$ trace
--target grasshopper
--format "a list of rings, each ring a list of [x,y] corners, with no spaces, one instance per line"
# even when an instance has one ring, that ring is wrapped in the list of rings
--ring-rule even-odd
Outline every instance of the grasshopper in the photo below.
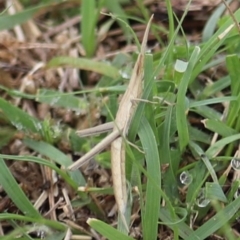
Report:
[[[142,89],[144,73],[144,60],[147,42],[150,26],[153,16],[151,16],[146,28],[141,46],[141,50],[139,54],[133,70],[129,84],[120,102],[116,117],[112,125],[111,124],[108,126],[113,127],[113,131],[90,151],[70,166],[67,168],[70,170],[74,170],[78,168],[83,165],[86,161],[90,160],[93,156],[105,149],[111,143],[111,166],[113,183],[114,191],[115,198],[119,213],[127,229],[126,221],[124,215],[126,210],[127,202],[127,192],[125,172],[125,151],[124,140],[127,136],[129,127],[131,123],[132,118],[136,108],[136,104],[133,100],[141,98],[142,94]]]

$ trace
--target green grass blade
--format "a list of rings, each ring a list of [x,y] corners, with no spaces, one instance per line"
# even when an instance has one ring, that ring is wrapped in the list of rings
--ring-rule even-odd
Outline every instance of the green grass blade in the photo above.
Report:
[[[228,76],[227,76],[220,78],[220,79],[212,84],[206,86],[200,95],[201,98],[211,97],[215,94],[230,86],[231,80],[230,82],[230,77]]]
[[[228,19],[216,32],[203,46],[201,52],[199,56],[199,62],[193,72],[191,78],[191,82],[190,80],[191,83],[202,70],[206,63],[211,59],[214,54],[224,42],[227,38],[231,29],[229,29],[229,27],[233,27],[233,20],[230,16]],[[240,21],[240,10],[239,8],[234,14],[237,21]]]
[[[208,171],[212,178],[214,182],[218,184],[218,179],[213,167],[209,159],[205,154],[201,154],[200,156],[206,167],[207,167]]]
[[[207,99],[199,101],[191,101],[189,105],[190,108],[192,108],[196,107],[209,105],[214,104],[225,102],[237,101],[237,97],[233,96],[225,96],[227,97],[223,97]]]
[[[190,126],[189,127],[189,135],[191,140],[195,142],[205,143],[206,144],[210,144],[211,142],[211,136],[210,136],[206,133],[194,127]]]
[[[79,176],[75,176],[71,177],[69,175],[65,170],[58,168],[55,164],[48,160],[42,158],[31,156],[20,156],[8,155],[0,154],[0,157],[7,159],[22,161],[29,161],[46,166],[47,166],[56,172],[64,181],[76,191],[77,191],[77,190],[79,186],[77,182],[79,178]],[[96,207],[95,203],[90,201],[90,199],[88,195],[88,193],[79,191],[78,190],[78,194],[81,198],[82,204],[83,206],[88,205],[89,208],[94,212],[100,216],[102,216],[102,214],[100,210]],[[77,178],[77,181],[74,181],[75,178]]]
[[[145,203],[144,210],[142,210],[143,224],[143,239],[151,239],[153,240],[157,238],[158,220],[160,208],[160,202],[161,194],[149,180],[147,183],[146,190]],[[160,164],[158,150],[155,136],[149,124],[145,118],[142,118],[141,125],[139,132],[140,142],[141,140],[145,154],[147,166],[147,170],[148,174],[154,178],[155,182],[161,186],[161,177]]]
[[[185,222],[179,220],[182,220],[178,217],[175,217],[174,222],[176,222],[172,224],[168,224],[168,227],[172,229],[174,229],[174,227],[177,227],[179,230],[179,236],[184,239],[185,239],[190,236],[197,236],[194,232]],[[160,219],[161,219],[163,223],[169,223],[173,222],[173,220],[171,214],[167,208],[161,208],[160,213]],[[178,221],[180,221],[179,223],[175,223]]]
[[[68,94],[64,94],[61,92],[49,89],[39,89],[36,94],[36,101],[49,104],[50,106],[67,108],[67,109],[76,111],[77,112],[85,111],[88,109],[88,105],[87,101],[83,98],[76,97],[72,95]]]
[[[22,190],[19,186],[14,178],[11,173],[9,169],[2,158],[0,158],[0,184],[3,188],[9,197],[23,214],[27,216],[37,218],[41,218],[41,215],[33,206]]]
[[[212,200],[216,200],[221,201],[225,203],[227,202],[227,199],[225,195],[222,190],[221,186],[217,183],[207,182],[206,185],[205,191],[206,195],[206,198]]]
[[[48,143],[40,141],[39,142],[32,139],[26,139],[23,141],[25,145],[38,152],[45,156],[46,156],[55,162],[66,168],[70,165],[72,164],[72,160],[59,150],[57,149],[53,146]],[[80,186],[85,186],[86,182],[83,176],[79,170],[77,170],[69,173],[74,181],[76,183]]]
[[[165,0],[167,9],[169,24],[169,33],[168,37],[169,41],[174,37],[174,15],[172,7],[172,4],[170,0]]]
[[[226,64],[229,74],[229,75],[231,79],[231,93],[233,96],[237,96],[239,93],[240,88],[239,81],[240,67],[239,69],[240,60],[238,55],[234,54],[230,55],[229,54],[226,58]]]
[[[227,126],[224,122],[217,120],[211,119],[207,119],[203,121],[205,128],[209,129],[210,130],[215,133],[217,133],[223,137],[226,137],[234,135],[238,133],[239,132],[232,128]]]
[[[176,112],[176,116],[177,126],[179,138],[180,150],[183,151],[187,145],[189,141],[189,137],[187,120],[186,115],[186,103],[185,98],[188,86],[192,73],[193,70],[198,58],[199,52],[200,54],[200,48],[196,46],[189,60],[187,68],[183,76],[179,85],[179,88],[177,96]]]
[[[28,222],[37,223],[41,224],[46,225],[54,229],[61,231],[65,231],[67,227],[66,225],[57,221],[54,221],[39,217],[37,218],[29,216],[24,216],[19,214],[1,213],[0,214],[0,221],[7,220],[16,220]]]
[[[20,12],[13,15],[0,15],[0,31],[13,28],[16,25],[22,24],[32,18],[36,12],[44,8],[48,8],[53,5],[51,4],[41,4],[41,5],[29,8],[27,8]]]
[[[22,161],[30,161],[35,163],[44,165],[49,167],[57,172],[64,180],[67,183],[74,189],[76,190],[78,186],[68,175],[65,171],[60,169],[53,163],[45,159],[32,156],[20,156],[8,155],[0,154],[0,158],[1,157],[5,159],[15,160]]]
[[[169,106],[166,112],[165,119],[163,124],[159,131],[160,143],[159,151],[161,162],[162,164],[166,164],[170,166],[169,167],[164,174],[163,180],[163,184],[164,190],[169,197],[172,201],[173,203],[179,197],[178,194],[178,184],[176,178],[176,172],[179,166],[179,160],[174,159],[176,161],[173,161],[173,157],[171,154],[170,147],[170,136],[173,132],[172,129],[175,124],[176,118],[174,112],[175,114],[175,107],[171,106]]]
[[[181,25],[187,13],[187,11],[190,5],[191,1],[190,0],[183,15],[179,22],[179,23],[174,33],[173,37],[170,41],[167,48],[156,67],[156,68],[151,77],[147,81],[145,78],[145,86],[143,94],[142,99],[148,99],[148,98],[151,93],[154,84],[154,80],[155,76],[157,76],[161,70],[169,55],[173,50],[173,48],[177,35],[178,32],[181,27]],[[135,116],[131,124],[131,126],[129,130],[129,134],[128,135],[131,142],[135,137],[137,133],[140,124],[140,120],[143,113],[145,107],[145,103],[141,103],[140,102],[136,111]]]
[[[239,106],[240,98],[239,94],[240,90],[239,78],[240,70],[239,66],[240,62],[239,57],[235,54],[234,54],[226,57],[226,65],[229,72],[230,77],[231,81],[231,92],[232,96],[237,96],[237,101],[233,102],[230,103],[229,112],[227,119],[228,126],[232,127],[237,118],[238,119],[240,107]]]
[[[12,139],[13,139],[16,132],[16,130],[11,127],[5,126],[1,126],[0,131],[0,149],[2,149],[2,147],[6,146],[11,140]]]
[[[211,108],[207,106],[200,106],[190,109],[189,110],[197,113],[205,118],[214,119],[221,120],[222,115],[217,111],[213,108]]]
[[[206,152],[206,155],[210,158],[211,158],[217,154],[220,150],[228,144],[238,140],[240,139],[240,134],[237,134],[230,136],[222,139],[216,142],[212,145],[210,146]]]
[[[97,93],[96,94],[116,93],[124,93],[126,89],[126,86],[125,86],[115,85],[117,86],[113,86],[107,87],[109,86],[101,87],[97,87],[90,89],[79,91],[65,93],[61,93],[61,96],[66,96],[75,94]],[[8,89],[0,85],[0,89],[1,89],[5,91],[11,96],[15,97],[19,97],[29,99],[34,99],[38,97],[39,101],[40,100],[44,99],[36,95],[28,94],[21,92],[23,91]],[[51,95],[49,93],[48,97],[50,98],[59,97],[59,96],[55,94]],[[44,91],[44,89],[42,90],[39,89],[39,92]]]
[[[186,198],[186,202],[189,203],[189,207],[191,207],[195,202],[200,189],[204,183],[207,175],[208,175],[206,166],[202,161],[198,161],[197,164],[195,164],[194,168],[189,171],[192,176],[192,183],[189,185]],[[195,158],[200,158],[198,157],[205,153],[203,151],[197,144],[192,141],[190,141],[189,146],[192,153]]]
[[[169,54],[171,57],[171,52],[173,52],[174,45],[177,35],[179,31],[182,26],[183,20],[184,20],[186,16],[190,5],[192,1],[193,0],[190,0],[188,3],[182,16],[174,33],[165,51],[160,59],[159,63],[157,65],[155,70],[153,74],[153,77],[158,75],[160,71],[161,71],[164,64],[168,58]]]
[[[66,237],[66,232],[59,232],[61,233],[58,232],[56,233],[51,233],[51,236],[47,236],[44,240],[60,240],[64,239],[65,235]]]
[[[222,3],[223,4],[219,4],[219,6],[215,9],[213,13],[208,20],[204,27],[202,35],[202,41],[205,42],[211,38],[214,33],[215,29],[217,26],[217,24],[221,16],[224,12],[226,9],[225,5]],[[227,2],[229,3],[233,0],[231,0]]]
[[[185,240],[194,240],[198,239],[201,240],[205,239],[209,236],[214,233],[227,223],[234,215],[239,209],[240,207],[240,198],[238,198],[232,202],[224,208],[221,210],[209,220],[201,226],[195,231],[195,236],[190,236]],[[196,237],[197,234],[197,239]]]
[[[66,66],[70,67],[77,68],[89,71],[92,71],[103,75],[108,76],[115,79],[119,78],[120,76],[118,69],[106,63],[100,62],[94,60],[82,58],[78,57],[79,58],[60,56],[62,57],[56,57],[52,59],[47,63],[47,67],[51,68],[54,67]]]
[[[82,16],[81,25],[81,29],[82,43],[84,48],[86,52],[87,57],[92,57],[96,49],[97,42],[96,41],[96,37],[95,30],[99,13],[97,10],[96,5],[96,0],[83,0],[81,6],[81,18]]]
[[[104,4],[113,15],[117,18],[121,18],[121,21],[119,21],[119,24],[121,27],[128,43],[130,43],[130,41],[132,37],[130,33],[129,24],[129,22],[127,16],[120,3],[119,0],[105,0],[105,2]]]
[[[142,102],[140,102],[137,109],[136,110],[134,117],[132,120],[129,130],[128,137],[130,141],[134,141],[136,134],[137,134],[141,119],[144,113],[145,106],[146,104]],[[154,84],[154,79],[151,75],[151,77],[147,76],[149,77],[147,78],[144,77],[144,87],[142,99],[148,99],[150,95],[151,97],[153,87],[155,83]],[[150,61],[152,61],[152,56],[150,56],[146,58]],[[144,72],[149,72],[149,69],[144,69]],[[144,66],[146,67],[146,63]]]
[[[127,236],[114,228],[108,224],[96,219],[90,218],[87,221],[87,222],[91,227],[102,235],[106,238],[110,240],[135,240],[131,237]]]

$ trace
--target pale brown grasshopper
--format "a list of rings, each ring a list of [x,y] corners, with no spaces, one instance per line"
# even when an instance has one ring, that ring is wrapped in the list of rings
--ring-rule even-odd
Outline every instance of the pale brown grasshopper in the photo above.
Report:
[[[136,106],[136,102],[133,101],[142,97],[142,88],[144,72],[144,59],[145,55],[146,47],[150,26],[153,16],[152,16],[149,21],[146,28],[141,46],[141,50],[139,54],[132,73],[130,81],[125,93],[122,98],[120,102],[118,111],[113,125],[108,125],[113,127],[113,131],[90,151],[70,166],[67,168],[70,170],[74,170],[78,168],[83,165],[86,161],[90,160],[93,156],[100,152],[104,149],[111,143],[111,164],[113,183],[115,199],[117,204],[119,214],[120,214],[123,221],[127,226],[126,221],[124,216],[126,208],[127,202],[127,192],[125,172],[125,152],[124,139],[127,135],[128,131]]]

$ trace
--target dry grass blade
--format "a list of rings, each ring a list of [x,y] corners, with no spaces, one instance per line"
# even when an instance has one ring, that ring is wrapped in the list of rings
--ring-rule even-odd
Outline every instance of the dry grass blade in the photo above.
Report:
[[[144,64],[144,59],[147,40],[151,22],[153,15],[149,21],[147,26],[145,32],[141,47],[141,51],[135,64],[129,84],[127,89],[120,103],[118,111],[116,117],[114,124],[113,132],[117,131],[121,131],[119,137],[112,142],[111,149],[111,158],[112,174],[114,190],[115,199],[117,204],[119,213],[124,223],[126,223],[124,215],[126,207],[127,201],[127,194],[125,174],[125,152],[124,141],[123,139],[127,134],[130,123],[136,107],[136,103],[133,102],[134,99],[141,97],[142,93],[142,84]]]

